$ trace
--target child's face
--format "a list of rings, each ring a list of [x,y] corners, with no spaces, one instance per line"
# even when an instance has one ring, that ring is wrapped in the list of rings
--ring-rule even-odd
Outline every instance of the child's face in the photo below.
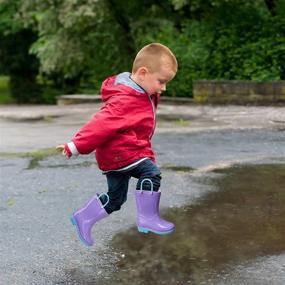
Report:
[[[159,71],[154,72],[150,72],[147,70],[145,70],[145,73],[142,79],[141,85],[148,94],[151,95],[156,93],[160,94],[166,90],[166,86],[168,82],[174,78],[175,74],[175,72],[170,68],[166,66],[162,66]]]

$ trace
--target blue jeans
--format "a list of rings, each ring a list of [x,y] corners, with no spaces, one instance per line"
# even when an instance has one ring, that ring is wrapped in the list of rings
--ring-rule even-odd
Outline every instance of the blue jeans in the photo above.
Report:
[[[161,174],[160,170],[154,162],[150,159],[146,159],[134,167],[123,171],[111,171],[106,173],[108,188],[109,203],[104,207],[108,215],[114,211],[120,210],[122,204],[126,202],[127,198],[128,189],[130,177],[134,177],[138,179],[136,189],[140,190],[142,179],[150,179],[152,182],[154,191],[158,191],[160,186]],[[151,190],[151,183],[148,181],[144,181],[142,189],[145,190]],[[100,199],[103,204],[105,204],[106,200],[105,196],[102,196]]]

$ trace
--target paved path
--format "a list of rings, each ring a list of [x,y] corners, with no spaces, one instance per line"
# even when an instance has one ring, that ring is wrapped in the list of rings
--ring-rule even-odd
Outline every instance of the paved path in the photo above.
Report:
[[[0,132],[1,136],[0,147],[0,153],[7,152],[20,152],[31,151],[53,147],[56,145],[69,140],[75,132],[97,112],[100,108],[101,104],[79,104],[81,105],[57,106],[10,106],[0,107]],[[241,129],[276,128],[282,129],[285,128],[285,107],[255,107],[233,106],[223,106],[215,107],[207,106],[177,105],[161,104],[158,111],[158,120],[157,133],[187,133],[206,130]]]
[[[121,211],[98,224],[93,232],[97,245],[89,249],[81,245],[68,219],[69,214],[97,191],[106,191],[106,179],[97,169],[92,155],[66,161],[63,157],[57,155],[38,160],[33,158],[0,158],[1,169],[0,210],[1,227],[0,236],[0,284],[11,285],[54,285],[59,284],[84,285],[88,284],[99,285],[107,284],[115,268],[116,261],[123,255],[111,246],[110,242],[118,232],[125,231],[134,226],[136,213],[133,192],[135,181],[131,181],[128,200]],[[195,182],[195,177],[204,175],[213,169],[237,163],[284,161],[285,153],[285,109],[270,107],[210,107],[162,105],[159,110],[158,129],[153,141],[159,164],[163,170],[163,187],[162,207],[179,207],[187,203],[192,203],[213,189]],[[71,136],[101,105],[59,106],[18,107],[0,107],[1,152],[19,152],[32,151],[51,147],[68,140]],[[194,172],[179,172],[174,169],[179,166],[194,168]],[[274,270],[274,264],[271,260],[262,267]],[[262,275],[256,277],[262,281]],[[279,260],[285,260],[283,255]]]

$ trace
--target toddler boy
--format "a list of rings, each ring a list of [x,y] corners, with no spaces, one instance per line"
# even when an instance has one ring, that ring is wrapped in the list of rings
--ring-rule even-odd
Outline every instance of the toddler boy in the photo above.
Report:
[[[80,130],[69,143],[56,147],[68,158],[81,154],[88,154],[94,151],[98,165],[107,178],[108,192],[95,195],[80,209],[73,213],[71,220],[76,227],[80,238],[88,247],[94,243],[91,234],[92,226],[98,221],[106,217],[114,211],[118,211],[127,198],[128,186],[130,178],[134,177],[138,179],[136,190],[137,218],[138,231],[146,233],[151,232],[158,234],[168,234],[174,231],[174,224],[162,219],[159,214],[159,204],[161,192],[159,191],[161,176],[160,170],[156,164],[155,155],[152,149],[151,142],[156,123],[155,112],[162,92],[166,90],[167,83],[174,78],[177,71],[177,62],[175,56],[168,47],[158,43],[152,43],[142,48],[135,57],[131,73],[126,72],[107,78],[103,83],[101,89],[102,100],[105,104],[97,114],[85,125]]]

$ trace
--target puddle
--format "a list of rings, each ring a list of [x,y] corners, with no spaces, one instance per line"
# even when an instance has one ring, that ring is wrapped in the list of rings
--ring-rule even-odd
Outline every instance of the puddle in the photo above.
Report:
[[[196,169],[188,166],[176,166],[168,164],[165,164],[160,167],[161,170],[168,170],[178,172],[192,172]]]
[[[39,114],[23,114],[21,115],[10,115],[2,116],[1,118],[5,120],[13,122],[26,123],[36,123],[40,121],[49,123],[54,121],[52,120],[62,117],[62,115],[58,114],[43,115]]]
[[[132,228],[128,232],[117,235],[112,242],[114,253],[118,258],[115,272],[109,281],[103,280],[97,284],[130,284],[134,285],[145,284],[215,284],[212,280],[218,280],[226,272],[229,267],[263,256],[278,254],[285,252],[285,191],[285,165],[275,164],[277,165],[260,165],[238,166],[227,169],[219,170],[216,178],[210,178],[211,183],[218,191],[212,192],[200,200],[196,204],[177,209],[172,209],[163,213],[163,216],[176,224],[176,232],[172,235],[163,237],[150,234],[144,235],[137,232],[136,228]],[[243,284],[247,284],[245,279]]]
[[[48,165],[41,165],[41,160],[42,162],[43,158],[32,158],[29,162],[28,166],[27,166],[26,170],[31,170],[39,168],[67,168],[86,167],[90,167],[97,164],[95,162],[85,161],[79,163],[67,164]]]
[[[40,166],[40,161],[43,159],[41,158],[32,158],[29,162],[29,164],[27,168],[25,169],[30,170],[37,168],[41,167]]]
[[[179,116],[166,114],[160,114],[159,116],[159,120],[162,121],[175,122],[179,122],[183,121],[185,122],[189,122],[196,119],[196,117],[189,115],[183,115]]]

